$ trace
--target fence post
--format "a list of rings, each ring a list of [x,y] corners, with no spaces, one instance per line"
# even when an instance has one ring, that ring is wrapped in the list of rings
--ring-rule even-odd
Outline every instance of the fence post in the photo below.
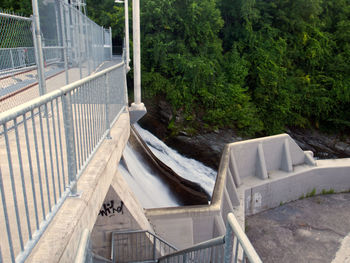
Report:
[[[229,221],[227,221],[226,228],[225,242],[224,253],[224,262],[227,263],[231,263],[232,261],[233,240],[233,232],[230,225],[229,226]],[[237,241],[238,243],[238,240]]]
[[[85,40],[87,41],[85,41],[87,57],[88,74],[89,75],[91,74],[90,59],[91,61],[90,52],[90,43],[89,38],[90,34],[87,32],[89,32],[88,29],[88,19],[86,15],[85,17],[85,23],[84,21],[85,29]]]
[[[110,129],[109,112],[109,100],[110,100],[109,96],[110,91],[109,82],[109,78],[107,74],[107,73],[103,76],[105,76],[105,86],[106,90],[105,105],[105,109],[106,115],[105,113],[106,119],[105,118],[106,124],[106,131],[108,131],[108,133],[106,137],[107,139],[111,139],[110,133]]]
[[[155,236],[153,236],[154,241],[153,246],[153,260],[156,260],[156,242],[157,240]]]
[[[14,69],[14,62],[13,58],[12,49],[10,49],[10,52],[11,64],[12,69]]]
[[[112,32],[111,27],[109,27],[109,31],[110,41],[110,59],[112,60],[113,55],[112,46]]]
[[[33,13],[32,20],[33,28],[32,32],[33,34],[34,46],[36,58],[37,68],[39,87],[39,92],[40,96],[46,94],[46,85],[44,72],[44,59],[43,54],[42,43],[40,27],[39,16],[38,5],[37,0],[32,0],[32,5]]]
[[[75,144],[74,133],[73,120],[71,102],[72,97],[70,93],[62,95],[62,106],[64,126],[64,131],[66,143],[66,149],[68,169],[68,176],[69,184],[71,188],[71,195],[77,195],[76,174],[77,171],[76,166],[76,159]]]
[[[65,16],[63,12],[63,8],[65,8],[63,3],[59,2],[59,5],[61,21],[62,44],[63,50],[64,62],[65,72],[66,84],[69,84],[68,63],[68,46],[66,32],[66,21]]]

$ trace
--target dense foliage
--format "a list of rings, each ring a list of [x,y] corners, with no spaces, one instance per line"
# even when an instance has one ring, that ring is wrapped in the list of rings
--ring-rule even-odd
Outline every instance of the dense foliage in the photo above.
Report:
[[[329,130],[350,131],[350,0],[141,0],[142,62],[142,86],[144,96],[163,98],[172,106],[174,119],[170,123],[171,128],[203,128],[232,127],[243,133],[250,134],[272,134],[281,132],[288,126],[323,128]],[[112,26],[115,37],[123,35],[123,6],[117,6],[113,0],[87,0],[88,15],[98,23],[105,26]],[[20,11],[27,10],[28,1],[2,0],[1,7]]]
[[[216,0],[149,0],[142,1],[143,63],[143,88],[148,95],[162,94],[171,104],[175,112],[182,111],[185,117],[184,125],[193,125],[185,120],[199,119],[210,125],[235,127],[245,133],[261,132],[271,134],[283,131],[286,126],[319,127],[346,129],[350,127],[350,63],[350,0]]]

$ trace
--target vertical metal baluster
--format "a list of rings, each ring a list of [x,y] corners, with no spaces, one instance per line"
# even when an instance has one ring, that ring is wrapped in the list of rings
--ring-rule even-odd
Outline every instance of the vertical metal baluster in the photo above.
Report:
[[[90,118],[89,103],[90,105],[89,90],[89,85],[91,85],[91,83],[89,84],[84,84],[85,98],[86,103],[85,106],[85,110],[86,126],[87,138],[88,142],[87,147],[87,158],[90,156],[91,150],[93,146],[92,147],[91,135],[90,130],[91,132]]]
[[[52,121],[52,125],[54,141],[55,154],[56,164],[57,174],[57,178],[59,194],[59,198],[61,198],[62,193],[61,184],[59,164],[59,160],[57,143],[57,139],[55,123],[55,114],[53,100],[51,100]],[[56,111],[57,113],[57,110]]]
[[[103,130],[101,128],[101,113],[102,115],[101,108],[101,103],[104,102],[100,100],[101,92],[96,92],[96,126],[96,130],[98,135],[97,138],[98,138],[97,142],[100,142],[104,134]]]
[[[6,200],[3,183],[1,167],[0,168],[0,190],[2,201],[3,211],[5,219],[6,229],[7,233],[7,237],[9,245],[10,251],[11,260],[13,263],[15,262],[15,258],[12,240],[11,230],[10,228],[9,219],[7,211],[8,211],[7,208]],[[0,259],[2,260],[1,256]]]
[[[77,90],[78,94],[78,98],[80,103],[78,104],[77,102],[78,113],[78,117],[79,119],[78,124],[79,122],[80,142],[80,153],[81,165],[85,164],[84,163],[84,155],[83,151],[84,139],[84,133],[82,129],[83,116],[81,113],[81,108],[83,103],[82,98],[82,93],[81,91],[82,87],[80,86]]]
[[[40,189],[41,203],[43,216],[43,220],[45,220],[46,216],[45,205],[43,191],[42,180],[41,171],[40,160],[39,151],[38,140],[36,134],[37,134],[36,131],[35,118],[33,110],[31,111],[31,115],[33,130],[33,134],[35,146],[36,157],[38,174],[39,184]]]
[[[156,260],[156,247],[157,239],[154,237],[153,252],[153,260]]]
[[[217,246],[214,246],[212,249],[211,253],[210,254],[210,259],[213,259],[209,262],[216,262],[216,256]]]
[[[97,97],[96,94],[97,89],[92,89],[92,94],[91,98],[92,102],[92,116],[93,126],[92,131],[94,135],[94,148],[95,148],[99,140],[99,136],[97,128],[97,123],[96,105],[97,105],[95,100],[96,100]]]
[[[235,253],[234,258],[234,262],[238,262],[238,255],[239,241],[237,237],[235,237],[236,243]]]
[[[11,181],[11,185],[15,210],[16,216],[17,225],[18,233],[20,241],[21,248],[22,252],[24,248],[22,235],[20,218],[19,215],[17,198],[16,193],[16,188],[15,183],[13,170],[12,163],[11,153],[9,141],[7,131],[7,127],[5,122],[3,125],[3,129],[5,138],[7,154],[9,169]]]
[[[77,170],[76,165],[75,140],[74,135],[74,130],[72,116],[71,97],[71,93],[67,93],[62,97],[63,109],[64,125],[65,129],[66,147],[67,158],[68,166],[68,178],[69,186],[71,189],[71,195],[75,195],[77,191],[76,178],[76,174]],[[73,187],[72,185],[73,182]]]
[[[110,133],[110,129],[109,112],[109,91],[108,78],[107,74],[104,75],[105,79],[106,94],[105,103],[106,120],[106,131],[108,131],[107,138],[109,139],[111,138]]]
[[[79,100],[80,102],[78,108],[78,115],[80,120],[79,123],[79,129],[81,133],[81,143],[80,147],[81,157],[81,163],[84,165],[86,157],[85,144],[86,144],[85,131],[84,121],[85,123],[84,106],[85,102],[83,94],[84,90],[84,85],[81,85],[79,88]]]
[[[227,263],[231,263],[232,257],[233,239],[232,235],[233,233],[233,232],[229,224],[229,222],[227,222],[226,227],[225,244],[225,248],[224,262]]]
[[[92,105],[92,109],[93,127],[92,131],[95,136],[94,137],[94,149],[95,147],[99,141],[99,136],[97,128],[97,111],[96,106],[97,104],[95,100],[97,99],[97,95],[96,93],[97,89],[92,89],[92,93],[93,95],[91,99]]]
[[[64,158],[63,154],[62,137],[61,130],[60,115],[58,99],[56,99],[57,117],[58,126],[59,142],[61,157],[61,164],[63,187],[64,193],[65,191],[66,185],[64,167]]]
[[[102,104],[103,106],[103,100],[101,94],[103,92],[97,92],[98,98],[98,114],[97,112],[98,120],[98,128],[99,138],[101,138],[104,133],[104,129],[102,125],[103,125],[102,123],[103,113],[103,109]]]
[[[32,237],[31,226],[30,220],[30,216],[28,207],[28,203],[26,191],[26,187],[24,177],[23,165],[21,149],[19,138],[18,129],[17,120],[16,118],[12,121],[14,121],[15,134],[16,140],[17,150],[19,165],[21,178],[22,188],[23,200],[25,207],[26,217],[28,232],[29,238],[31,241]]]
[[[88,132],[89,130],[90,144],[89,155],[90,157],[93,150],[95,145],[94,144],[92,130],[92,119],[91,106],[92,104],[91,91],[92,88],[89,82],[88,84],[88,89],[87,87],[88,95],[88,101],[89,99],[88,108],[88,117],[89,127]]]
[[[85,140],[85,158],[84,162],[89,156],[89,152],[90,144],[89,136],[88,117],[88,103],[87,88],[87,84],[83,84],[82,87],[82,91],[84,103],[83,112],[82,111],[84,122]]]
[[[49,109],[47,103],[45,103],[45,110],[47,115],[46,118],[46,122],[47,136],[49,148],[50,162],[51,170],[52,184],[54,199],[54,204],[57,204],[56,190],[55,179],[54,169],[53,158],[52,150],[51,135],[49,122],[49,118],[48,113],[49,115]],[[51,111],[52,113],[52,108]]]
[[[25,114],[23,114],[24,126],[25,131],[25,135],[27,150],[28,159],[31,182],[31,185],[32,189],[34,206],[36,223],[36,229],[39,229],[39,225],[38,212],[37,205],[36,194],[34,178],[33,167],[31,155],[31,151],[28,133],[27,122],[27,120]]]
[[[41,107],[39,107],[39,120],[41,135],[42,145],[43,155],[44,165],[44,169],[46,181],[47,194],[48,202],[49,212],[51,212],[51,201],[50,194],[49,183],[47,167],[46,155],[45,148],[46,150],[45,143],[43,129],[42,116]],[[45,113],[46,116],[47,112],[47,110]]]
[[[77,95],[79,88],[77,89],[75,89],[73,94],[72,96],[74,104],[74,107],[72,104],[72,113],[74,112],[73,116],[73,120],[75,124],[73,128],[74,132],[75,130],[76,144],[74,146],[76,150],[77,156],[77,171],[79,171],[82,166],[82,164],[80,158],[80,147],[79,149],[80,139],[79,133],[80,131],[78,129],[79,125],[78,124],[79,114],[77,117],[77,103],[78,97]]]

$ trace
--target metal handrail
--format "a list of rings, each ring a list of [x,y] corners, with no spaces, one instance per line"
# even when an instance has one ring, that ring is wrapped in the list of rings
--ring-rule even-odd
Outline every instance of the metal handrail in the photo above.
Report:
[[[4,145],[3,149],[5,158],[1,159],[0,178],[0,203],[5,219],[6,233],[1,233],[7,240],[6,249],[2,249],[2,258],[7,257],[9,261],[23,262],[27,257],[67,197],[76,195],[76,182],[105,138],[110,138],[110,128],[119,117],[126,106],[126,83],[124,62],[116,65],[9,110],[0,114],[0,142]]]
[[[168,259],[186,254],[197,251],[207,249],[212,247],[219,246],[225,244],[225,236],[223,235],[197,244],[191,247],[163,256],[158,259],[158,262],[167,262],[167,258]]]
[[[112,237],[111,246],[112,244],[111,253],[111,258],[113,263],[118,262],[136,262],[140,261],[144,262],[151,261],[156,261],[158,257],[157,258],[157,254],[168,253],[172,253],[173,251],[177,251],[177,248],[155,234],[147,230],[127,230],[125,231],[116,231],[112,232]],[[115,237],[119,235],[123,237],[122,239],[124,242],[127,237],[131,238],[133,235],[136,239],[135,246],[131,246],[131,251],[130,255],[136,256],[139,259],[130,259],[124,256],[124,251],[123,254],[124,258],[118,259],[119,255],[117,255],[118,249],[116,249],[116,244]],[[150,250],[146,252],[144,248],[139,250],[138,245],[142,244],[145,240],[152,245],[146,247]],[[143,254],[139,256],[144,258],[139,258],[137,254]]]
[[[0,125],[19,116],[24,114],[49,102],[54,99],[66,94],[79,87],[87,83],[116,69],[124,67],[124,61],[118,64],[106,69],[91,75],[85,78],[72,83],[65,86],[61,88],[39,97],[28,102],[20,105],[10,110],[0,113]]]

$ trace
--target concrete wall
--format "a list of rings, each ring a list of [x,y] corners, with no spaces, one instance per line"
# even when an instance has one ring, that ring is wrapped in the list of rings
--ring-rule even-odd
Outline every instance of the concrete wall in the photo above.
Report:
[[[331,189],[337,192],[350,191],[350,159],[336,160],[322,160],[314,161],[312,153],[303,151],[287,134],[273,136],[228,144],[223,151],[212,199],[212,204],[205,206],[200,206],[146,210],[146,215],[150,221],[156,233],[180,248],[184,248],[196,243],[224,234],[227,214],[232,211],[243,229],[245,216],[260,212],[281,205],[279,204],[294,200],[311,193],[314,188],[317,194]]]
[[[111,129],[111,135],[112,139],[107,139],[103,142],[84,172],[79,179],[77,184],[77,188],[80,195],[79,197],[71,197],[66,200],[34,249],[26,262],[74,262],[82,231],[86,228],[91,231],[97,218],[106,195],[110,187],[113,178],[117,169],[117,165],[119,161],[130,134],[129,113],[122,113],[118,120]]]
[[[124,230],[140,230],[138,229],[153,231],[145,215],[142,207],[130,189],[123,177],[119,172],[116,172],[111,185],[103,203],[91,234],[92,245],[92,249],[94,253],[109,259],[111,255],[111,234],[113,231]]]
[[[331,190],[335,192],[339,192],[350,191],[350,159],[342,159],[340,163],[338,159],[333,161],[327,160],[327,161],[320,160],[316,162],[317,166],[315,167],[309,167],[305,166],[297,167],[294,172],[290,173],[275,172],[268,181],[264,182],[258,181],[252,181],[243,188],[245,205],[244,214],[247,215],[251,215],[263,211],[267,209],[276,207],[281,204],[303,198],[311,194],[322,194],[322,191],[326,192]]]

